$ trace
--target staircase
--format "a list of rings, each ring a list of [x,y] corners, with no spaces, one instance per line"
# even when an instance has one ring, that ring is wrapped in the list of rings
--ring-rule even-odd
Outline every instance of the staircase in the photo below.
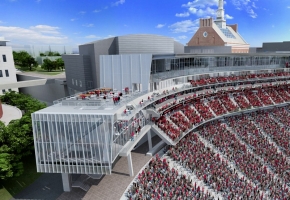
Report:
[[[148,110],[147,108],[147,113],[152,115],[152,117],[156,117],[159,118],[160,117],[160,113],[158,113],[155,109],[151,108],[149,108]]]
[[[153,126],[152,124],[151,130],[153,130],[166,144],[171,145],[175,145],[175,142],[170,139],[169,136],[166,135],[158,126],[154,124]]]
[[[76,181],[72,183],[72,187],[75,188],[79,188],[87,192],[90,188],[90,186],[79,181]]]

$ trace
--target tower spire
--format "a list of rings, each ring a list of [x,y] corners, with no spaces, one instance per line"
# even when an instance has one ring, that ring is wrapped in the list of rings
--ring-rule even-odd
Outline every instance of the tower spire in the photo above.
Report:
[[[218,7],[218,9],[216,13],[216,19],[215,21],[217,25],[221,28],[226,28],[226,22],[224,16],[224,2],[223,0],[219,0]]]
[[[223,0],[219,0],[219,4],[218,8],[221,9],[223,9]]]

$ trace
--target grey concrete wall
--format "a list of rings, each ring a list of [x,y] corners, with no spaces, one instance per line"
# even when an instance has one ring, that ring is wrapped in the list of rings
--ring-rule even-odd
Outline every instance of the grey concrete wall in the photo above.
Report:
[[[257,52],[259,48],[254,47],[250,47],[249,49],[249,53],[257,53]]]
[[[89,54],[91,55],[91,59],[93,60],[94,64],[92,68],[92,73],[94,82],[94,86],[95,88],[99,88],[101,87],[100,80],[100,55],[113,55],[117,54],[116,49],[116,38],[114,37],[112,38],[110,38],[103,40],[98,41],[94,43],[94,48],[93,55]]]
[[[277,42],[263,43],[262,48],[257,49],[257,52],[268,52],[285,51],[290,51],[290,41],[286,41],[282,42]]]
[[[174,52],[174,39],[172,38],[167,37],[158,35],[144,34],[131,34],[133,35],[129,35],[121,36],[117,37],[117,53],[120,54],[146,53],[155,54],[175,53]]]
[[[28,94],[37,99],[47,104],[48,105],[52,105],[54,100],[55,100],[68,96],[68,92],[67,87],[64,83],[64,80],[62,80],[48,79],[48,84],[39,86],[28,87],[24,88],[19,88],[19,92],[21,93]],[[17,80],[20,81],[24,81],[41,79],[42,78],[28,76],[17,74]]]
[[[174,53],[177,54],[183,54],[184,52],[184,45],[178,42],[174,41]]]
[[[92,82],[93,80],[91,62],[91,60],[89,55],[63,55],[63,59],[65,63],[66,71],[66,78],[68,87],[72,89],[73,90],[82,92],[91,89],[93,89],[93,85],[91,88],[89,82]],[[70,95],[71,94],[75,93],[73,91],[69,91]]]
[[[229,46],[185,46],[184,49],[184,53],[188,53],[205,54],[218,54],[231,53],[231,47]]]
[[[149,89],[150,73],[151,64],[152,60],[152,54],[127,54],[125,55],[106,55],[100,56],[100,66],[101,64],[100,70],[101,74],[100,72],[101,87],[107,87],[121,91],[126,87],[133,88],[133,84],[141,84],[141,91],[145,91]]]
[[[94,48],[94,44],[92,43],[88,44],[80,45],[79,48],[79,54],[82,55],[89,55],[90,59],[90,64],[91,68],[89,70],[87,67],[88,72],[91,73],[93,83],[93,87],[96,88],[96,86],[94,82],[95,82],[97,77],[94,77],[95,71],[95,61]]]

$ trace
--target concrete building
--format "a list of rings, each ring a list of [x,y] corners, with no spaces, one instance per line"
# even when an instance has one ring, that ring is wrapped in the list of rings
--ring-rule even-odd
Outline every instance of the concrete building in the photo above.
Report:
[[[14,66],[14,62],[13,58],[12,49],[11,47],[6,45],[7,41],[8,42],[10,41],[3,39],[5,38],[0,38],[0,82],[0,86],[3,85],[8,84],[12,84],[17,82],[16,75],[16,70]],[[6,92],[7,91],[18,91],[18,88],[13,86],[8,88],[0,90],[0,95]]]
[[[238,24],[230,25],[226,24],[226,21],[224,15],[224,9],[223,4],[224,4],[223,0],[219,0],[218,9],[216,13],[216,20],[213,20],[213,18],[205,19],[200,19],[200,23],[199,28],[194,35],[190,40],[185,48],[185,53],[207,54],[214,53],[249,53],[249,45],[242,37],[238,32]]]
[[[85,44],[79,46],[79,55],[64,55],[62,56],[65,63],[67,83],[70,95],[81,91],[85,91],[94,88],[104,87],[106,86],[110,87],[117,84],[122,87],[126,85],[135,90],[140,89],[140,84],[142,84],[142,90],[148,90],[149,71],[152,54],[168,54],[183,53],[184,49],[183,45],[177,42],[172,38],[157,35],[143,34],[136,34],[132,35],[129,35],[114,37]],[[108,81],[113,80],[119,80],[120,72],[121,68],[125,72],[122,82],[116,82],[112,85],[107,85]],[[135,73],[144,78],[144,82],[140,82],[138,76],[127,77],[125,73],[130,74],[131,69],[136,70]],[[146,70],[141,71],[140,66],[146,67]],[[109,61],[110,63],[110,67],[105,67]],[[115,56],[110,56],[106,57],[106,55],[117,55]],[[122,65],[118,65],[122,59]]]
[[[261,48],[256,48],[256,52],[259,53],[289,53],[290,51],[290,41],[285,41],[281,42],[267,42],[263,43]]]

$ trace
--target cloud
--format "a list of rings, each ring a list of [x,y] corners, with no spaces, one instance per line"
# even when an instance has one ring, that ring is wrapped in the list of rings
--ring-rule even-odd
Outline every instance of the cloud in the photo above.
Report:
[[[190,14],[191,14],[195,15],[200,18],[212,17],[216,17],[216,12],[218,5],[218,0],[194,0],[182,5],[182,7],[188,8],[187,9]],[[246,11],[250,17],[255,18],[257,17],[257,12],[256,14],[255,9],[259,8],[256,5],[257,0],[231,0],[231,2],[234,6],[237,9]],[[233,19],[228,15],[226,19]],[[227,5],[227,1],[224,1],[224,4]]]
[[[186,7],[190,8],[191,7],[195,7],[204,8],[208,6],[217,6],[218,4],[218,0],[195,0],[191,2],[186,3],[188,4],[183,4],[182,7]]]
[[[189,38],[187,36],[183,35],[182,36],[178,36],[178,40],[179,39],[183,40]]]
[[[78,13],[82,15],[86,14],[86,11],[81,11]]]
[[[70,21],[72,21],[72,22],[77,20],[77,18],[71,18]]]
[[[186,4],[182,4],[182,8],[183,7],[187,8],[189,13],[188,14],[190,13],[199,17],[204,17],[202,18],[208,17],[212,17],[216,16],[216,11],[218,3],[218,0],[195,0],[190,2],[189,2]]]
[[[94,27],[94,24],[90,23],[91,24],[85,24],[82,26],[87,27],[89,28]]]
[[[30,29],[38,32],[50,34],[59,34],[59,27],[55,27],[46,25],[37,25],[35,26],[31,26]]]
[[[90,39],[100,39],[101,37],[94,35],[87,35],[89,36],[85,36],[85,38]]]
[[[41,0],[37,0],[34,2],[39,3],[41,2]]]
[[[179,17],[188,17],[190,15],[189,12],[185,12],[181,13],[176,13],[176,15],[174,16]]]
[[[162,28],[167,24],[159,24],[155,27],[158,28]]]
[[[116,36],[113,35],[108,35],[103,38],[107,39],[105,38],[111,38]]]
[[[257,14],[255,12],[252,8],[248,8],[247,10],[247,14],[248,13],[250,17],[255,18],[257,18]]]
[[[225,19],[233,19],[234,17],[227,14],[225,14]]]
[[[204,9],[198,9],[194,7],[190,7],[189,10],[191,13],[197,15],[199,17],[211,16],[215,16],[216,14],[216,10],[209,7],[207,7]]]
[[[290,9],[290,6],[287,6],[288,9]]]
[[[232,4],[234,5],[236,9],[241,10],[245,10],[248,14],[249,16],[253,18],[257,18],[258,15],[257,14],[254,9],[258,9],[258,7],[257,7],[255,2],[253,2],[258,0],[231,0]]]
[[[10,40],[15,43],[28,44],[63,44],[67,43],[68,39],[69,38],[63,35],[59,32],[60,28],[46,25],[35,25],[37,26],[32,26],[28,28],[17,27],[9,26],[0,26],[0,30],[1,36],[2,36]]]
[[[199,25],[199,19],[197,19],[193,21],[191,20],[186,20],[178,22],[175,23],[169,26],[169,28],[170,28],[172,32],[176,33],[180,33],[184,32],[184,33],[188,32],[192,33],[198,29]]]
[[[101,12],[101,10],[97,10],[97,9],[92,12],[97,13]]]
[[[120,0],[118,1],[117,1],[113,3],[112,2],[112,6],[117,6],[121,5],[125,3],[125,0]]]

